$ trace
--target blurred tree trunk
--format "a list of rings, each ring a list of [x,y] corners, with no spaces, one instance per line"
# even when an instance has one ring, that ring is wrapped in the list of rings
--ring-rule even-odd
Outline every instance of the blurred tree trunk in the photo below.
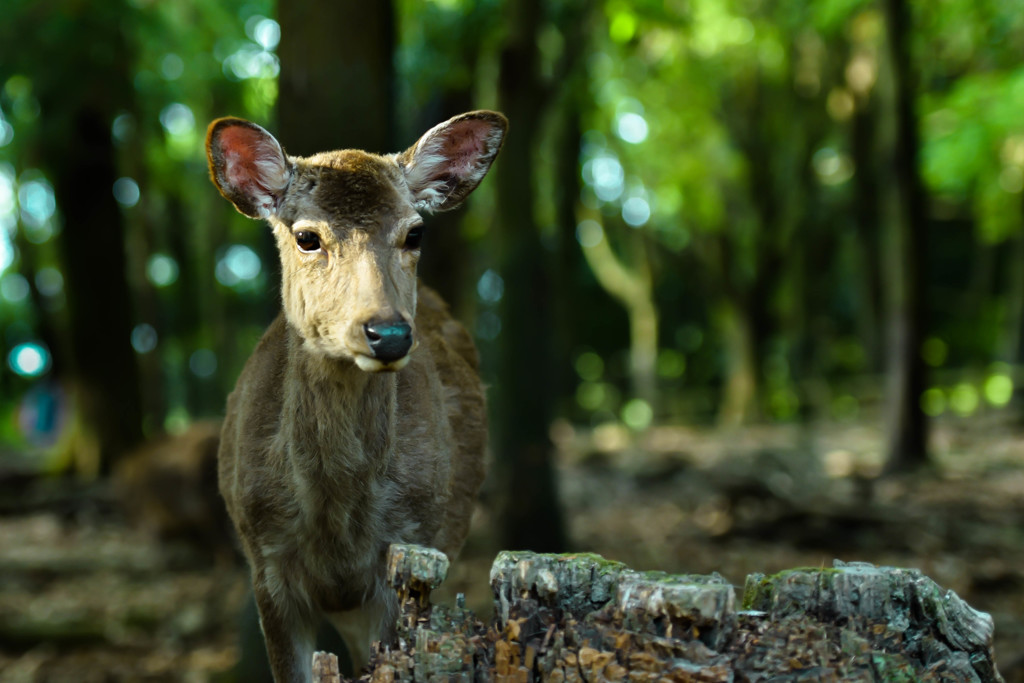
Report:
[[[716,318],[726,347],[725,379],[718,412],[718,424],[734,427],[758,415],[767,342],[784,329],[787,315],[792,323],[799,320],[800,295],[789,297],[791,309],[780,311],[775,301],[788,272],[799,282],[801,251],[811,238],[808,205],[813,194],[812,155],[827,132],[821,98],[795,94],[797,48],[791,44],[787,49],[790,71],[782,78],[758,70],[747,83],[734,84],[725,96],[724,119],[745,158],[748,176],[747,187],[756,226],[744,228],[742,219],[726,226],[714,252],[723,295]],[[792,380],[792,375],[772,378],[775,385]],[[789,354],[789,363],[799,366],[798,352]]]
[[[223,314],[218,315],[219,298],[206,294],[217,290],[214,277],[216,260],[214,245],[223,244],[223,226],[219,225],[212,231],[200,232],[191,227],[168,231],[167,242],[170,253],[179,266],[177,300],[171,310],[163,312],[168,319],[168,329],[173,329],[185,343],[187,349],[209,348],[224,349],[228,343],[217,343],[213,337],[222,329]],[[210,378],[200,377],[189,371],[183,378],[185,404],[192,415],[212,415],[223,414],[225,392],[209,390]],[[185,226],[187,213],[179,195],[170,195],[165,203],[170,225]]]
[[[63,163],[53,167],[55,192],[58,205],[65,209],[65,224],[60,243],[70,319],[72,359],[76,380],[75,395],[87,426],[96,431],[101,465],[104,470],[142,439],[142,416],[136,359],[130,340],[133,323],[132,306],[125,278],[126,264],[123,217],[110,189],[117,178],[110,127],[115,113],[102,107],[85,105],[74,114],[75,144],[65,147]]]
[[[10,5],[9,19],[0,26],[0,60],[7,73],[21,73],[29,79],[42,114],[30,129],[38,146],[38,157],[20,160],[27,166],[42,165],[52,182],[63,225],[56,243],[65,286],[68,342],[64,359],[57,359],[65,371],[57,377],[73,391],[77,414],[73,439],[66,440],[80,475],[109,470],[115,461],[142,439],[142,413],[135,354],[129,341],[134,319],[126,276],[125,229],[121,212],[111,190],[118,176],[111,127],[114,116],[132,102],[130,56],[121,26],[131,23],[131,8],[118,1],[95,7],[69,2],[48,3],[15,2]],[[90,35],[90,49],[84,51],[66,50],[81,35]],[[24,35],[34,35],[33,50],[25,50]],[[45,22],[59,15],[62,22]],[[37,31],[44,24],[51,28],[46,32]]]
[[[281,38],[278,50],[281,66],[277,107],[279,138],[289,154],[307,155],[331,149],[357,148],[379,153],[394,152],[394,79],[393,54],[395,39],[395,20],[391,0],[372,2],[353,0],[297,0],[278,3],[278,20],[281,27]]]
[[[552,275],[554,288],[559,294],[554,301],[554,320],[556,337],[554,354],[556,358],[570,359],[576,349],[574,334],[579,313],[578,306],[579,276],[587,270],[576,236],[581,188],[580,160],[582,139],[581,118],[587,97],[586,84],[580,73],[568,80],[561,99],[554,171],[555,230],[554,239],[556,260]],[[573,389],[578,379],[571,363],[562,363],[559,368],[560,372],[555,377],[560,396],[574,396]]]
[[[1020,357],[1021,329],[1024,324],[1024,268],[1020,268],[1024,260],[1024,234],[1019,232],[1008,240],[1008,250],[1010,254],[1006,276],[1007,283],[1005,287],[1006,307],[1006,316],[997,353],[999,359],[1009,364],[1016,364]]]
[[[635,240],[638,254],[633,267],[627,267],[611,246],[606,234],[582,247],[586,260],[599,284],[625,308],[629,319],[630,335],[630,370],[631,390],[634,397],[644,400],[654,410],[657,406],[658,313],[653,296],[653,278],[642,235],[631,229],[628,236]],[[601,214],[594,212],[590,219],[601,226]]]
[[[924,335],[926,311],[924,269],[927,262],[927,219],[924,192],[918,168],[919,138],[914,103],[916,88],[911,74],[910,51],[910,10],[905,0],[886,0],[884,4],[887,26],[886,48],[891,81],[889,97],[891,120],[886,140],[890,154],[892,175],[885,193],[886,221],[889,225],[887,249],[888,345],[886,412],[888,416],[886,458],[888,472],[912,469],[928,463],[927,420],[920,406],[920,398],[926,387],[926,371],[920,352]]]
[[[723,427],[734,427],[744,424],[756,413],[757,407],[758,362],[749,315],[742,304],[733,299],[723,298],[717,310],[717,324],[724,338],[726,363],[724,384],[717,414],[717,423]]]
[[[500,483],[502,546],[548,552],[563,550],[566,542],[552,461],[553,448],[548,433],[554,398],[550,385],[554,336],[551,282],[534,212],[534,159],[540,135],[543,89],[539,74],[538,34],[542,21],[540,0],[526,0],[508,5],[507,33],[500,57],[498,92],[499,107],[510,120],[510,129],[496,169],[499,274],[504,279],[504,295],[500,303],[502,328],[498,341],[499,352],[497,389],[492,411],[497,478]]]
[[[113,2],[100,12],[64,2],[60,11],[69,14],[68,25],[90,34],[92,44],[100,47],[82,52],[54,50],[55,60],[23,65],[37,90],[43,114],[40,139],[43,162],[53,183],[55,198],[64,222],[58,241],[67,304],[69,340],[69,376],[82,428],[73,444],[76,466],[83,475],[108,470],[116,460],[142,440],[142,406],[135,353],[130,343],[134,315],[126,277],[125,224],[111,188],[118,177],[111,125],[118,111],[129,107],[131,100],[129,66],[131,62],[120,24],[108,15],[128,10]]]
[[[599,213],[583,209],[580,203],[582,180],[580,165],[583,132],[581,124],[595,107],[586,71],[573,69],[567,78],[558,79],[557,128],[552,138],[555,150],[552,194],[555,208],[555,229],[548,242],[554,246],[555,257],[550,270],[554,293],[555,358],[571,359],[578,343],[573,337],[586,313],[579,305],[579,295],[588,271],[605,291],[618,300],[626,310],[630,325],[630,378],[632,395],[644,399],[656,410],[657,388],[658,312],[653,299],[653,279],[647,250],[651,245],[635,230],[626,231],[640,252],[637,257],[638,267],[629,270],[611,247],[606,236],[593,247],[582,246],[577,239],[577,228],[582,219],[592,219],[604,230],[604,220]],[[552,380],[558,383],[552,389],[560,396],[574,397],[572,389],[579,380],[571,363],[560,363]],[[578,29],[568,35],[569,50],[580,52],[583,37],[606,28],[590,26],[592,17],[576,9]]]
[[[859,306],[856,321],[859,338],[864,347],[868,371],[880,372],[884,366],[883,347],[880,330],[882,316],[884,288],[880,224],[881,220],[879,198],[883,192],[878,182],[883,171],[878,162],[879,151],[877,126],[878,108],[872,99],[863,102],[858,106],[852,118],[850,147],[856,172],[852,179],[854,195],[853,212],[858,234],[859,261],[866,276],[860,279],[857,285]]]

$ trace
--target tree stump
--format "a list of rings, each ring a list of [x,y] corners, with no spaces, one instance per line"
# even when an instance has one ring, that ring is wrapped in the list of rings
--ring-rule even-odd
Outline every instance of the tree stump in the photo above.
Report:
[[[313,656],[313,679],[314,683],[341,683],[342,680],[337,656],[331,653],[323,652],[315,652]]]
[[[443,581],[448,562],[438,550],[395,544],[389,555],[390,583],[398,591],[402,606],[395,643],[373,646],[369,671],[357,680],[380,682],[443,681],[526,683],[533,681],[693,681],[697,682],[772,681],[942,681],[1001,682],[992,651],[993,621],[918,571],[836,561],[831,568],[789,570],[772,576],[755,574],[748,577],[740,606],[734,588],[719,575],[672,575],[660,572],[639,572],[592,554],[551,555],[508,551],[498,554],[489,577],[495,600],[495,617],[486,625],[458,601],[455,606],[431,605],[428,594]]]

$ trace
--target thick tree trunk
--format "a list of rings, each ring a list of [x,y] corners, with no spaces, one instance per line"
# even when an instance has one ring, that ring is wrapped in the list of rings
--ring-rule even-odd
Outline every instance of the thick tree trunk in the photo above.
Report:
[[[539,138],[541,86],[539,81],[537,36],[541,21],[541,1],[529,0],[509,5],[508,32],[500,58],[499,107],[511,121],[508,136],[496,168],[499,272],[504,281],[504,295],[500,303],[501,329],[499,339],[498,377],[492,412],[497,475],[500,486],[502,539],[505,546],[549,551],[563,549],[566,544],[552,461],[552,446],[548,433],[555,395],[550,386],[554,335],[553,331],[550,281],[534,212],[534,157]]]
[[[54,185],[57,202],[66,211],[65,226],[60,242],[69,312],[76,400],[88,427],[96,432],[102,466],[106,468],[142,439],[142,418],[136,359],[130,341],[133,320],[131,300],[125,278],[126,264],[123,219],[110,189],[117,177],[110,134],[110,117],[95,109],[82,108],[75,117],[77,145],[65,150],[66,158],[54,171]]]
[[[43,112],[56,112],[42,138],[41,147],[64,223],[58,242],[67,300],[70,378],[84,433],[77,442],[83,446],[76,465],[86,474],[109,470],[115,461],[142,440],[142,405],[135,353],[129,341],[135,317],[126,277],[127,265],[124,218],[111,190],[118,176],[111,124],[118,109],[125,108],[130,96],[120,85],[131,81],[124,72],[130,62],[120,28],[84,15],[81,19],[93,27],[95,42],[106,49],[89,51],[74,62],[52,64],[48,67],[64,71],[63,80],[43,81],[40,96]],[[76,83],[75,87],[59,87],[55,83]]]
[[[889,302],[887,415],[889,420],[886,453],[887,469],[891,471],[912,469],[928,463],[926,418],[920,406],[920,398],[926,387],[926,372],[920,353],[925,331],[925,265],[927,261],[927,219],[923,188],[918,168],[919,138],[914,106],[915,89],[911,74],[909,8],[905,0],[888,0],[884,3],[888,30],[886,45],[891,74],[893,127],[889,139],[892,163],[892,174],[887,213],[890,220],[887,272]]]
[[[393,58],[395,23],[392,1],[369,2],[350,0],[297,0],[278,3],[278,20],[281,26],[281,38],[278,53],[281,63],[277,109],[279,137],[290,154],[306,155],[330,149],[355,148],[381,153],[394,152],[394,89]]]

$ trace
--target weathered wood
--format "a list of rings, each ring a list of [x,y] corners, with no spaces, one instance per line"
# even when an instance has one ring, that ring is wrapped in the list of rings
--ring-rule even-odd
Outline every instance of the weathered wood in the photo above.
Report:
[[[989,615],[973,609],[952,591],[942,589],[932,580],[916,570],[878,567],[865,563],[846,563],[835,561],[832,569],[798,569],[768,577],[754,573],[747,579],[744,604],[754,610],[762,610],[767,619],[778,623],[794,617],[808,617],[821,623],[843,626],[843,634],[848,640],[854,633],[867,637],[856,645],[863,652],[867,645],[874,658],[885,662],[886,679],[894,671],[911,673],[921,668],[938,679],[994,681],[1002,680],[995,668],[992,647],[994,624]]]
[[[314,652],[312,663],[313,683],[341,683],[341,675],[337,656],[331,653],[323,652]]]
[[[429,592],[442,581],[448,565],[436,551],[412,546],[393,546],[390,554],[391,582],[403,599],[395,646],[375,646],[365,681],[495,681],[502,682],[561,681],[941,681],[1002,682],[992,655],[992,618],[971,608],[952,591],[945,591],[919,571],[836,561],[831,568],[789,570],[772,576],[750,575],[738,607],[734,587],[718,575],[672,575],[659,572],[638,572],[595,555],[548,555],[523,552],[500,552],[493,565],[490,580],[495,599],[495,619],[486,625],[459,604],[454,607],[429,604]]]

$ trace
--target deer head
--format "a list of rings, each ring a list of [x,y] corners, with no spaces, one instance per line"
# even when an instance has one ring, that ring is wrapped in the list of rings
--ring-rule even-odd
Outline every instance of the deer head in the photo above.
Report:
[[[282,266],[282,303],[287,320],[303,339],[307,350],[333,358],[349,360],[365,371],[397,370],[405,366],[416,343],[415,318],[417,289],[416,272],[423,226],[420,214],[451,210],[459,205],[485,176],[501,146],[508,123],[503,115],[488,110],[462,114],[432,128],[405,152],[383,156],[356,150],[327,151],[310,157],[288,157],[273,135],[254,123],[236,118],[220,118],[209,125],[206,144],[212,180],[223,195],[245,216],[267,219],[274,232]]]

